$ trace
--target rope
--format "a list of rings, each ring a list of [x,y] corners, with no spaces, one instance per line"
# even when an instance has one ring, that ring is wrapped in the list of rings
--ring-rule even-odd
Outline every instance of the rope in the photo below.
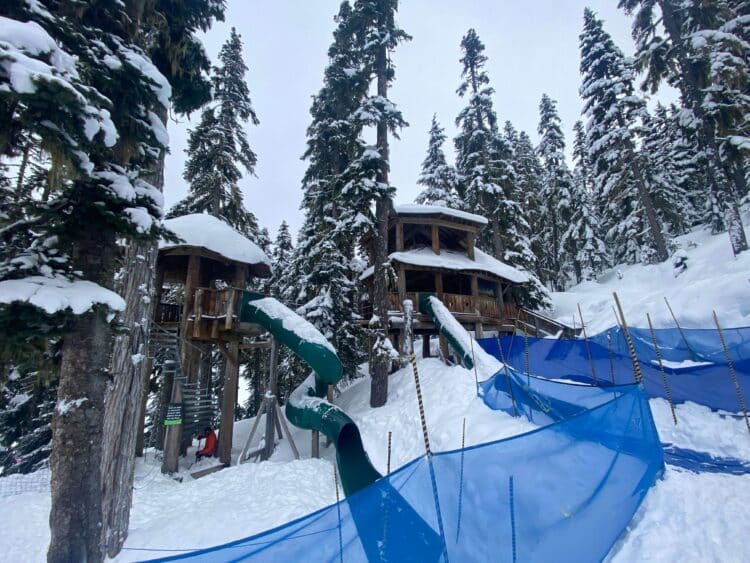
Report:
[[[425,448],[427,455],[431,456],[432,452],[431,451],[426,421],[419,377],[416,356],[413,352],[410,358],[414,376],[419,412],[423,435]]]
[[[658,346],[656,336],[649,313],[646,314],[656,356],[660,370],[665,391],[671,410],[674,423],[677,426],[677,418],[672,396],[667,377],[665,372],[659,347]]]
[[[730,374],[734,383],[739,405],[744,417],[749,434],[750,432],[750,421],[745,404],[743,395],[733,364],[724,336],[723,331],[720,325],[715,311],[713,311],[713,316],[724,352]]]
[[[510,475],[509,480],[509,497],[510,511],[512,548],[512,559],[513,563],[517,562],[516,528],[515,523],[514,498],[514,477]]]
[[[665,295],[664,300],[668,308],[678,330],[686,347],[690,354],[690,359],[695,361],[697,356],[696,355],[690,346],[684,333]]]
[[[338,521],[338,525],[339,555],[339,560],[343,563],[343,543],[341,523],[341,515],[340,500],[338,478],[337,470],[334,464],[334,480],[336,496],[336,502]]]
[[[392,436],[392,432],[390,431],[388,432],[387,445],[387,474],[390,474],[391,470],[391,456]]]
[[[498,333],[498,343],[499,351],[504,370],[505,373],[510,396],[515,417],[519,416],[518,410],[517,408],[511,379],[507,364],[505,360],[504,355],[502,348],[501,340]]]

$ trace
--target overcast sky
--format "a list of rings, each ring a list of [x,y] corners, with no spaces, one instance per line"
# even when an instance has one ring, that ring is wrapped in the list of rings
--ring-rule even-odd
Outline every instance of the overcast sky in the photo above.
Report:
[[[581,113],[578,39],[584,6],[592,7],[605,21],[605,27],[628,56],[633,52],[629,18],[615,8],[615,0],[401,0],[397,21],[414,39],[395,50],[396,81],[388,96],[399,106],[410,126],[402,131],[400,140],[391,140],[391,183],[398,187],[396,202],[411,202],[419,191],[416,181],[426,149],[431,116],[435,113],[449,136],[445,149],[452,160],[452,138],[455,134],[454,119],[465,103],[455,92],[460,80],[460,39],[473,26],[486,46],[487,68],[495,92],[494,104],[501,123],[508,120],[537,140],[538,104],[543,92],[556,99],[569,145],[572,141],[572,126]],[[246,205],[273,236],[282,220],[286,219],[295,233],[302,222],[300,181],[307,165],[299,159],[305,148],[311,98],[321,86],[339,0],[229,0],[226,21],[215,25],[202,39],[210,57],[214,61],[232,26],[236,27],[244,42],[245,61],[250,70],[246,77],[260,125],[247,127],[250,145],[259,157],[255,176],[241,180]],[[173,205],[187,193],[187,184],[182,178],[188,129],[199,121],[199,111],[169,124],[171,154],[167,157],[165,191],[167,207]]]

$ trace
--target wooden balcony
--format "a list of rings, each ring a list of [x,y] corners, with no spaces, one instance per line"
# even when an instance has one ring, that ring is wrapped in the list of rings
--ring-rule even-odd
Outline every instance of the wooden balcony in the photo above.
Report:
[[[494,297],[482,295],[475,296],[449,293],[433,293],[451,312],[461,318],[471,318],[471,320],[489,322],[502,320],[501,308]],[[403,309],[398,293],[389,293],[389,311],[402,311]],[[412,300],[416,311],[418,307],[419,292],[407,292],[405,297]]]

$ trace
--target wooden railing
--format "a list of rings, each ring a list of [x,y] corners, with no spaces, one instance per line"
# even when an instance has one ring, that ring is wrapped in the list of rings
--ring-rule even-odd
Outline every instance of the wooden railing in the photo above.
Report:
[[[483,295],[476,296],[447,293],[434,293],[452,313],[476,315],[495,319],[500,318],[498,303],[495,298]],[[388,297],[389,301],[388,305],[390,310],[402,310],[402,304],[397,293],[389,293]],[[418,308],[418,300],[419,294],[415,292],[407,292],[404,298],[413,300],[415,308]]]
[[[200,288],[196,290],[194,308],[194,318],[198,320],[206,320],[227,319],[231,321],[237,313],[237,300],[239,295],[238,291],[232,288],[222,289],[216,289]]]

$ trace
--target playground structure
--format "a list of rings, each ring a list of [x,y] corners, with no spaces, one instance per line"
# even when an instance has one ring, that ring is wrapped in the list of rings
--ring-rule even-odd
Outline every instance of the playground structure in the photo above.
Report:
[[[484,217],[444,207],[425,205],[402,205],[395,207],[389,219],[387,244],[390,263],[396,275],[396,286],[389,292],[389,313],[392,339],[396,347],[403,350],[404,332],[404,313],[403,302],[408,299],[417,305],[421,295],[428,294],[436,296],[464,328],[475,333],[479,339],[488,331],[509,335],[518,329],[536,336],[572,337],[578,333],[576,329],[539,313],[516,305],[512,297],[513,288],[530,281],[527,274],[494,258],[475,246],[479,231],[488,222]],[[422,337],[424,358],[430,355],[429,338],[440,333],[432,317],[420,309],[414,317],[414,334]],[[373,268],[368,268],[360,277],[367,294],[371,293]],[[372,316],[371,304],[365,300],[362,307],[363,324]],[[362,243],[372,262],[372,241],[366,237]],[[447,341],[441,336],[441,348],[443,356],[447,356]]]

